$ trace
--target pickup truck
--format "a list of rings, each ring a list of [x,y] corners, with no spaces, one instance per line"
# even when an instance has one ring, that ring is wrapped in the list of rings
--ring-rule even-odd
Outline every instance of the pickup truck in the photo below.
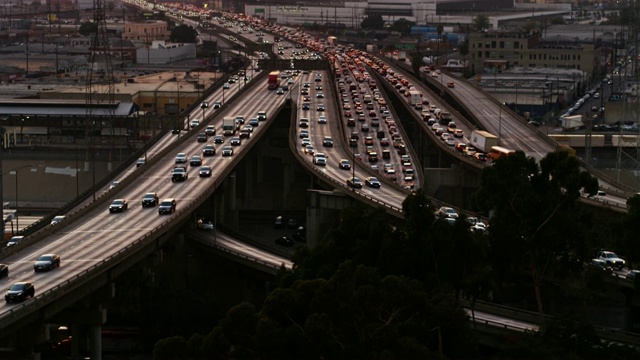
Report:
[[[597,255],[597,259],[599,259],[605,261],[607,265],[613,267],[613,268],[622,269],[625,265],[625,260],[621,259],[618,255],[613,252],[609,251],[600,251]]]
[[[173,182],[177,182],[186,181],[188,178],[188,173],[186,168],[184,167],[176,167],[172,170],[171,175],[171,181]]]

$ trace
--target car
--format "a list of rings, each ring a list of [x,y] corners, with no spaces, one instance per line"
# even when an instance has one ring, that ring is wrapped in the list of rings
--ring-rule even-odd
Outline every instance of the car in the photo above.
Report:
[[[358,189],[363,187],[362,183],[360,179],[356,177],[348,177],[346,181],[348,186],[355,189],[358,188]]]
[[[223,104],[219,101],[215,101],[213,104],[213,109],[219,109],[222,105]]]
[[[204,165],[206,166],[202,166],[199,170],[199,177],[211,177],[212,175],[212,170],[210,166]]]
[[[186,163],[187,161],[187,157],[186,153],[181,153],[183,152],[176,154],[175,162],[176,164],[181,163]]]
[[[168,199],[163,199],[160,203],[158,209],[159,214],[169,214],[173,213],[176,209],[176,200],[172,198],[166,198]]]
[[[172,182],[177,182],[184,181],[188,179],[188,172],[186,168],[181,166],[176,166],[171,172],[171,178]]]
[[[454,219],[458,218],[458,214],[453,208],[444,206],[442,207],[441,207],[436,211],[436,215],[439,217],[448,218],[454,218]]]
[[[114,199],[109,207],[109,212],[112,213],[125,212],[128,208],[128,203],[126,199]]]
[[[394,181],[397,180],[397,174],[393,168],[385,168],[385,174],[387,178]]]
[[[301,145],[304,149],[307,146],[311,145],[311,141],[310,138],[303,138],[301,142]]]
[[[229,82],[225,82],[223,85],[223,89],[230,89],[230,84]]]
[[[221,135],[216,135],[215,137],[214,135],[213,143],[216,144],[220,144],[224,143],[225,137]]]
[[[447,87],[452,88],[456,87],[455,86],[454,82],[452,81],[450,81],[447,83]]]
[[[597,255],[596,259],[597,258],[604,261],[610,266],[614,268],[621,269],[624,267],[626,262],[615,253],[610,251],[600,251]]]
[[[216,130],[214,125],[208,125],[205,130],[205,134],[208,136],[212,136],[216,134]]]
[[[6,246],[7,247],[13,246],[19,244],[24,238],[24,236],[20,235],[15,235],[17,236],[12,236],[7,243]]]
[[[276,92],[277,95],[283,95],[284,93],[284,89],[282,88],[278,88]]]
[[[314,155],[315,153],[315,148],[311,145],[307,145],[304,149],[304,153],[310,155]]]
[[[252,128],[255,127],[259,126],[259,122],[260,122],[257,117],[256,119],[255,117],[249,120],[248,125],[252,126]]]
[[[345,170],[349,170],[351,169],[351,165],[349,160],[345,159],[341,159],[339,162],[339,168]]]
[[[241,138],[239,137],[232,137],[230,143],[230,145],[235,146],[237,146],[241,145]]]
[[[65,215],[56,215],[51,221],[50,225],[55,225],[63,221],[65,217]]]
[[[299,121],[299,127],[305,129],[309,127],[309,119],[307,118],[301,118]]]
[[[294,240],[286,236],[282,236],[275,239],[275,243],[278,245],[289,246],[293,246],[294,244]]]
[[[322,166],[326,166],[327,158],[321,153],[316,153],[318,154],[314,155],[313,162],[315,165]]]
[[[195,119],[193,120],[191,120],[189,124],[189,127],[192,129],[198,126],[199,126],[200,123],[199,120]]]
[[[282,216],[277,216],[274,222],[274,228],[276,229],[280,229],[284,228],[284,221]]]
[[[49,271],[57,267],[60,267],[60,255],[51,253],[47,254],[44,254],[39,257],[34,264],[34,271],[36,272],[45,271]]]
[[[449,137],[447,138],[446,138],[444,142],[449,146],[455,146],[456,143],[453,137]]]
[[[266,111],[262,110],[263,111],[258,111],[257,115],[257,119],[260,121],[266,121],[267,119]]]
[[[33,284],[29,282],[16,282],[8,290],[5,295],[5,301],[8,303],[25,301],[26,299],[34,297],[35,293],[35,288]]]
[[[326,116],[319,116],[317,122],[318,120],[318,124],[326,124],[327,122]]]
[[[302,110],[309,110],[310,108],[310,103],[306,102],[305,101],[302,105]]]
[[[9,266],[5,264],[0,264],[0,278],[7,277],[8,277],[9,273]]]
[[[234,151],[233,152],[233,147],[229,146],[224,146],[222,149],[222,155],[223,157],[232,156]]]
[[[144,158],[139,158],[136,162],[136,167],[139,167],[145,164],[146,163],[146,159]]]
[[[208,231],[213,231],[215,227],[213,222],[209,219],[203,217],[199,217],[197,221],[197,228],[201,230]]]
[[[626,279],[633,280],[637,277],[638,274],[640,274],[640,270],[631,270],[625,275]]]
[[[197,136],[197,142],[206,142],[207,140],[207,135],[204,133],[199,133]]]
[[[202,151],[202,155],[205,157],[214,156],[216,152],[215,147],[212,145],[207,145],[203,147]]]
[[[195,155],[193,156],[192,156],[189,162],[190,166],[201,166],[202,164],[202,160],[200,156],[196,155]]]
[[[153,192],[147,192],[143,197],[141,201],[141,205],[143,208],[146,207],[154,207],[158,205],[159,199],[157,193]]]
[[[245,119],[244,116],[241,115],[237,115],[235,119],[238,126],[245,123]]]
[[[333,147],[334,142],[332,138],[333,137],[327,136],[326,135],[323,139],[323,146],[326,147]]]
[[[109,189],[110,190],[114,188],[119,185],[120,181],[114,181],[110,184]]]
[[[380,188],[381,186],[381,184],[379,180],[375,177],[368,177],[366,178],[365,179],[365,185],[372,188]]]
[[[325,111],[325,107],[324,104],[318,104],[317,107],[317,111]]]

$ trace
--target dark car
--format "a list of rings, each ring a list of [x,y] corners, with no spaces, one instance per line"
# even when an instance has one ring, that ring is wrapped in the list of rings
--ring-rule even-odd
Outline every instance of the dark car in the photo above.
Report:
[[[212,175],[212,170],[210,166],[202,166],[199,171],[199,177],[211,177]]]
[[[347,179],[347,184],[349,187],[356,188],[362,188],[362,183],[360,179],[356,177],[351,177]]]
[[[199,133],[197,136],[197,142],[206,142],[207,140],[207,135],[204,133]]]
[[[139,167],[145,164],[146,162],[145,158],[139,158],[136,162],[136,167]]]
[[[224,143],[224,139],[226,139],[221,135],[215,135],[213,141],[216,144],[220,144]]]
[[[45,271],[49,271],[55,268],[60,266],[60,255],[56,254],[50,254],[46,254],[42,255],[38,258],[34,264],[34,272]]]
[[[0,264],[0,278],[7,277],[8,277],[9,273],[9,266],[5,264]]]
[[[368,187],[375,188],[379,188],[381,187],[381,183],[379,181],[376,177],[368,177],[365,179],[365,183]]]
[[[214,156],[216,152],[215,147],[212,145],[206,145],[202,150],[202,155],[206,157],[209,156]]]
[[[212,136],[216,134],[216,130],[214,125],[209,125],[205,130],[205,134],[208,136]]]
[[[17,282],[12,285],[9,289],[5,295],[5,300],[7,303],[14,302],[20,302],[25,300],[35,295],[35,288],[33,284],[28,282]]]
[[[176,209],[176,200],[171,198],[169,198],[161,201],[161,202],[158,209],[160,215],[161,214],[169,214],[173,213]]]
[[[292,236],[293,240],[299,242],[306,242],[306,230],[304,226],[299,226],[294,232]]]
[[[144,195],[141,201],[142,208],[143,207],[153,207],[157,205],[159,200],[157,193],[153,192],[149,192]]]
[[[233,146],[237,146],[241,145],[241,138],[239,137],[233,137],[230,142],[231,145]]]
[[[122,212],[126,211],[128,208],[128,204],[126,199],[117,199],[113,200],[109,208],[109,212],[111,213]]]
[[[293,239],[290,238],[285,236],[283,236],[275,239],[275,243],[279,245],[288,246],[293,246],[294,242]]]
[[[202,161],[200,157],[200,156],[195,155],[191,157],[190,162],[190,166],[200,166],[202,165]]]

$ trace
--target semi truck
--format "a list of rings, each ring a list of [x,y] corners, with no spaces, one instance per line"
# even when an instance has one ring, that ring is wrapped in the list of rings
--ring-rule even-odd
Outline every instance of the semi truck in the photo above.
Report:
[[[571,131],[578,130],[584,128],[584,124],[582,115],[575,115],[571,116],[562,116],[560,117],[562,129],[564,131]]]
[[[268,76],[268,88],[269,90],[273,90],[277,88],[279,84],[280,71],[276,70],[275,71],[271,71]]]
[[[419,91],[415,90],[410,90],[409,93],[410,97],[409,95],[410,104],[411,106],[415,106],[418,104],[422,104],[422,97]]]
[[[236,121],[234,117],[224,117],[223,122],[223,134],[226,136],[230,136],[235,134],[237,128]]]
[[[494,135],[486,131],[480,130],[474,130],[471,132],[470,141],[471,145],[477,149],[486,153],[490,151],[492,147],[498,145],[498,138]]]

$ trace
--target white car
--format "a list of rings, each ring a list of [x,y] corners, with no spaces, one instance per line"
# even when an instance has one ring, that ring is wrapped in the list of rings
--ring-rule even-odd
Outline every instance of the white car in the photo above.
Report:
[[[181,163],[186,163],[187,161],[187,155],[184,153],[179,153],[176,155],[175,162],[176,164]]]

